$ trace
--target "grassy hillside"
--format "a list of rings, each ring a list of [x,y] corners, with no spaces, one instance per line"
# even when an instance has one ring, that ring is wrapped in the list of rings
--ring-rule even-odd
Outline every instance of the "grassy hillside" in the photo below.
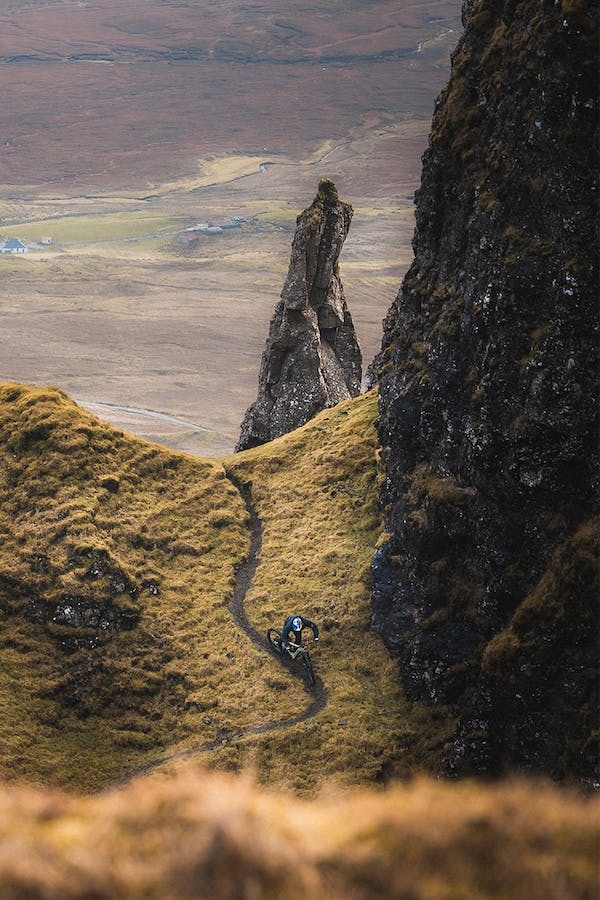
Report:
[[[370,563],[381,531],[377,497],[376,393],[372,392],[324,412],[302,428],[268,444],[223,460],[239,480],[252,484],[252,498],[263,524],[264,533],[260,564],[245,606],[249,616],[261,631],[283,622],[286,614],[296,610],[321,624],[321,641],[314,655],[315,666],[330,694],[324,714],[298,728],[273,735],[252,750],[259,774],[281,772],[281,776],[302,783],[308,768],[348,782],[385,778],[391,771],[406,773],[413,770],[421,753],[426,766],[434,760],[448,732],[448,713],[408,707],[399,690],[397,672],[379,638],[370,632]],[[420,745],[416,755],[411,748],[416,742]]]
[[[289,896],[290,877],[307,897],[451,898],[485,896],[561,900],[596,896],[599,802],[542,785],[447,785],[416,779],[409,786],[337,792],[335,787],[367,785],[434,766],[452,724],[446,712],[407,704],[399,691],[397,672],[369,626],[369,564],[380,530],[377,503],[376,395],[369,394],[325,412],[303,428],[268,445],[221,460],[193,459],[123,434],[80,409],[60,390],[0,385],[0,848],[0,896],[46,898],[280,897]],[[322,638],[313,655],[319,680],[313,692],[266,650],[261,635],[293,609],[320,622]],[[63,785],[87,795],[113,783],[119,788],[90,797],[66,795],[51,787]],[[242,611],[233,602],[236,584],[247,586]],[[242,773],[235,778],[204,771],[205,766]],[[311,804],[293,794],[319,795]],[[254,574],[241,563],[256,560]],[[258,790],[257,779],[276,790]]]
[[[192,767],[173,779],[143,779],[123,790],[84,800],[22,787],[0,789],[0,848],[0,895],[50,900],[70,898],[208,898],[216,900],[289,898],[291,884],[296,895],[323,900],[358,898],[449,900],[453,898],[510,898],[514,900],[589,900],[597,896],[597,843],[600,808],[598,799],[584,799],[545,785],[508,784],[485,787],[473,784],[448,785],[421,780],[386,792],[358,791],[341,799],[330,797],[311,804],[257,790],[248,779],[208,776]]]
[[[326,781],[362,783],[434,764],[450,728],[446,711],[410,708],[400,696],[396,672],[378,638],[369,632],[369,563],[380,532],[376,498],[375,394],[368,395],[322,414],[304,428],[264,447],[221,460],[194,459],[123,434],[86,413],[58,390],[6,385],[0,389],[0,777],[95,790],[132,771],[172,764],[196,752],[211,766],[233,770],[255,767],[261,779],[315,792]],[[235,624],[230,608],[237,566],[250,554],[249,511],[228,475],[251,486],[251,497],[263,526],[262,552],[244,608],[251,627],[263,633],[294,609],[320,622],[323,638],[314,657],[321,710],[300,680]]]
[[[209,632],[229,630],[226,602],[233,582],[233,568],[247,550],[243,505],[218,463],[192,460],[126,436],[90,417],[59,391],[4,386],[0,392],[1,503],[0,512],[0,654],[1,771],[4,778],[23,776],[91,788],[98,787],[155,748],[200,728],[202,707],[216,703],[214,676],[225,687],[233,674],[220,658],[232,648],[227,639],[213,658]],[[241,690],[241,707],[252,702],[248,690]]]

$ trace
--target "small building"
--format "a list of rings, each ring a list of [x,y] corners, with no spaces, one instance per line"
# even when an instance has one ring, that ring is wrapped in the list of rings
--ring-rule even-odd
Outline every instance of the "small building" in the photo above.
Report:
[[[223,230],[232,229],[240,227],[244,220],[240,217],[234,217],[226,216],[221,218],[209,221],[208,225],[211,227],[218,227]]]
[[[20,239],[9,238],[0,245],[0,253],[5,254],[5,253],[16,254],[26,253],[28,248]]]

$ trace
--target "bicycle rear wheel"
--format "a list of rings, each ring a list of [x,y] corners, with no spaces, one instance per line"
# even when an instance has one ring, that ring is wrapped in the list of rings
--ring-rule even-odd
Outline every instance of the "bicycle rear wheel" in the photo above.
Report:
[[[308,653],[303,653],[303,664],[307,672],[310,685],[314,685],[316,683],[316,679],[313,667],[312,662]]]
[[[275,628],[270,628],[267,633],[267,640],[271,648],[276,652],[281,654],[282,650],[279,633]]]

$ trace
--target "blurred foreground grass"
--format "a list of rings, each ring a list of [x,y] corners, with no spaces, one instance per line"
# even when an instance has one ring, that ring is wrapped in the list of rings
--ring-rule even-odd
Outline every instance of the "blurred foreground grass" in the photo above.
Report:
[[[332,795],[307,803],[255,788],[250,778],[223,778],[187,766],[170,779],[143,779],[123,789],[84,800],[53,792],[6,786],[0,790],[0,896],[50,900],[88,897],[113,898],[198,898],[202,900],[283,900],[293,895],[322,900],[456,900],[460,898],[503,898],[514,900],[591,900],[597,896],[600,800],[585,798],[541,783],[447,784],[422,779],[384,792],[362,790],[336,797]]]

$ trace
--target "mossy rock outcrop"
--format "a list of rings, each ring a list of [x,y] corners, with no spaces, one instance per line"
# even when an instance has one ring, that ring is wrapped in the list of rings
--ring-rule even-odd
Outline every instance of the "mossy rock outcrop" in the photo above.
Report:
[[[415,258],[385,322],[382,351],[370,369],[370,379],[380,381],[379,432],[385,476],[382,497],[390,539],[374,562],[374,623],[400,661],[403,679],[412,697],[451,703],[466,718],[447,750],[447,771],[490,773],[521,766],[567,778],[578,750],[588,747],[592,682],[586,667],[593,650],[597,596],[589,570],[582,565],[580,580],[562,571],[596,509],[598,474],[597,431],[597,254],[597,166],[598,162],[597,9],[588,3],[477,0],[464,6],[465,31],[453,56],[451,79],[437,104],[416,203]],[[533,601],[553,604],[544,581],[551,569],[562,586],[561,614],[549,619],[544,633],[556,699],[545,709],[533,700],[535,683],[544,697],[545,665],[539,665],[521,694],[514,671],[524,647],[512,654],[494,652],[488,642],[508,627],[511,646]],[[586,750],[577,775],[592,778],[593,755]],[[504,685],[514,684],[515,698],[509,703]],[[569,614],[579,621],[582,614],[587,625],[574,629]],[[540,644],[533,655],[540,663],[545,652]],[[478,732],[477,740],[465,740],[465,730]],[[555,728],[560,741],[542,739]],[[582,666],[574,665],[578,643]]]

